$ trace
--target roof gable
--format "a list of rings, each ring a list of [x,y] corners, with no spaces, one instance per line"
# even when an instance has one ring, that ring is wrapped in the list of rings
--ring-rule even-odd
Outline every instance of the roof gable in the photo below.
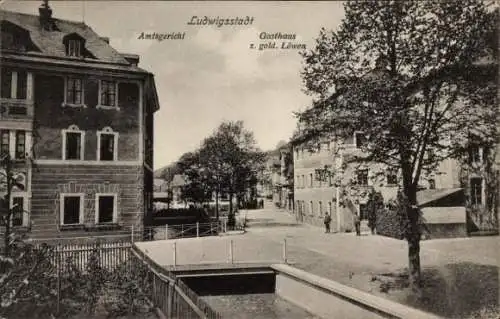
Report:
[[[31,39],[36,47],[40,49],[40,52],[28,51],[31,53],[36,53],[48,56],[57,57],[66,57],[66,50],[64,42],[65,37],[72,34],[76,34],[85,40],[85,49],[95,57],[95,59],[105,62],[118,64],[131,65],[118,51],[113,48],[94,31],[88,26],[83,23],[64,20],[53,18],[53,23],[55,27],[53,31],[48,31],[41,28],[38,16],[8,11],[0,10],[0,20],[9,22],[18,26],[28,31]]]

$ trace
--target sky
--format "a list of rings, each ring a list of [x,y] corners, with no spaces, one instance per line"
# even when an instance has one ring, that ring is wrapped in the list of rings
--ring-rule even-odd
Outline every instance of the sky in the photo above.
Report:
[[[290,42],[312,48],[321,28],[336,29],[344,15],[342,3],[337,1],[292,2],[282,1],[178,1],[49,1],[54,18],[83,21],[101,36],[109,37],[111,46],[120,52],[140,54],[139,66],[154,73],[161,108],[155,115],[154,169],[158,169],[176,160],[184,153],[198,148],[202,140],[213,132],[222,121],[243,120],[245,127],[253,132],[259,147],[264,150],[273,149],[281,140],[288,141],[297,126],[293,113],[311,106],[311,98],[304,93],[301,76],[302,60],[298,49],[276,49],[258,50],[259,45],[274,41],[279,48],[283,40],[263,40],[259,37],[262,32],[272,34],[279,33],[296,35]],[[252,24],[215,26],[201,25],[187,25],[193,16],[215,18],[253,17]],[[20,1],[9,0],[0,2],[2,9],[32,14],[37,14],[41,1]],[[184,39],[163,41],[140,39],[142,32],[160,34],[176,32],[185,33]],[[255,44],[256,48],[250,50],[250,44]]]

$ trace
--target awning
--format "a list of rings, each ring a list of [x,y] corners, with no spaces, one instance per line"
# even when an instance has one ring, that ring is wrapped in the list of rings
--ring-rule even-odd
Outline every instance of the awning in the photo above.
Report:
[[[439,200],[444,198],[450,195],[463,191],[463,189],[461,188],[445,188],[443,189],[430,189],[422,190],[417,192],[417,200],[418,206],[423,206]]]

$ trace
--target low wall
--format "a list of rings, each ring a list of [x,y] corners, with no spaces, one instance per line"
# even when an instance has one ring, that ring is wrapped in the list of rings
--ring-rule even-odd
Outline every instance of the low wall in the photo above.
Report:
[[[289,266],[280,264],[270,266],[276,271],[276,284],[275,293],[280,297],[298,306],[319,317],[326,318],[360,319],[365,318],[397,318],[412,319],[433,318],[438,319],[440,317],[411,308],[361,291]]]

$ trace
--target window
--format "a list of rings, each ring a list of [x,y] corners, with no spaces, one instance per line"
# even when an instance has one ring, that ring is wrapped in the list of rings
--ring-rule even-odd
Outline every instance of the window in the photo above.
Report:
[[[84,160],[84,140],[85,132],[80,130],[76,125],[71,125],[67,130],[63,130],[63,160]]]
[[[483,179],[481,178],[471,178],[470,181],[470,194],[471,204],[474,205],[481,205],[482,203],[482,199]]]
[[[310,201],[310,215],[314,215],[314,208],[313,203],[314,202]]]
[[[359,214],[360,220],[366,220],[368,216],[367,215],[367,208],[366,204],[360,204],[359,207]]]
[[[67,52],[66,52],[68,56],[79,57],[82,55],[82,42],[81,40],[71,39],[73,40],[68,40],[67,45]]]
[[[18,71],[17,74],[17,96],[13,98],[26,100],[27,96],[27,72],[25,71]]]
[[[112,81],[108,81],[102,80],[101,82],[101,86],[100,105],[116,107],[116,82]]]
[[[331,217],[332,215],[332,202],[328,202],[328,212]]]
[[[26,154],[26,135],[24,131],[17,131],[16,134],[16,138],[15,157],[17,159],[24,159]]]
[[[320,200],[318,203],[318,210],[319,210],[318,212],[320,216],[323,214],[323,210],[322,203]]]
[[[311,172],[309,176],[310,183],[310,187],[313,187],[313,175]]]
[[[435,189],[436,187],[435,181],[434,179],[430,179],[428,180],[429,188],[430,189]]]
[[[97,159],[103,161],[112,161],[117,160],[117,145],[118,133],[114,132],[108,127],[98,132],[98,153]]]
[[[481,148],[477,146],[470,146],[468,151],[469,153],[469,162],[472,163],[480,163],[481,161]]]
[[[4,98],[11,98],[12,88],[12,77],[13,71],[2,68],[1,71],[1,97]]]
[[[65,102],[66,104],[78,106],[83,105],[82,83],[82,79],[76,78],[67,78],[66,83],[66,91]]]
[[[1,130],[0,135],[1,135],[0,152],[1,155],[8,154],[10,153],[10,137],[9,130]]]
[[[61,194],[60,205],[60,215],[62,225],[75,225],[83,223],[83,206],[84,194]]]
[[[398,180],[397,175],[395,172],[391,171],[390,170],[387,174],[387,185],[396,185],[398,184]]]
[[[12,205],[11,203],[12,211],[12,222],[13,226],[22,226],[23,224],[24,208],[24,197],[20,197],[16,196],[12,198]]]
[[[22,70],[15,71],[7,69],[1,69],[1,98],[18,99],[27,99],[28,74],[26,71]]]
[[[356,148],[360,148],[366,144],[366,137],[364,133],[362,132],[355,132],[354,135],[354,140],[356,147]]]
[[[357,181],[358,185],[368,186],[368,169],[362,169],[357,171]]]
[[[96,194],[96,223],[112,223],[116,222],[117,208],[117,198],[116,194]]]

